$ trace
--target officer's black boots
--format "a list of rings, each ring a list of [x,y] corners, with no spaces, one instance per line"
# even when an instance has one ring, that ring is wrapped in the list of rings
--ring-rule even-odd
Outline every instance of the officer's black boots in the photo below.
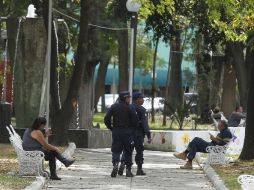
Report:
[[[111,177],[116,177],[118,172],[118,164],[114,164],[113,169],[111,173]]]
[[[126,177],[134,177],[134,176],[131,171],[131,167],[126,167]]]
[[[138,165],[138,166],[137,170],[136,175],[145,175],[147,174],[143,171],[142,166],[143,165]]]
[[[125,170],[125,163],[123,162],[121,162],[121,164],[118,170],[118,175],[122,176],[123,174],[124,168]]]

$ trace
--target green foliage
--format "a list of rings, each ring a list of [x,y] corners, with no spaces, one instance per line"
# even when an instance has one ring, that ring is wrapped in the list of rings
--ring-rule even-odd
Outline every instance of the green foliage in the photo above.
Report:
[[[142,30],[139,34],[138,32],[137,38],[136,57],[136,63],[135,67],[138,68],[142,68],[142,69],[144,72],[144,74],[151,72],[152,68],[152,63],[154,54],[154,50],[152,47],[151,43],[151,39],[149,39],[148,34],[145,34],[145,36]],[[165,61],[158,56],[157,57],[157,64],[161,67],[163,67],[166,63]]]
[[[215,0],[207,0],[210,12],[209,17],[210,22],[212,23],[214,28],[216,28],[220,31],[225,34],[226,40],[231,41],[240,41],[245,42],[247,38],[248,32],[254,29],[253,17],[254,13],[254,1],[252,0],[241,1],[235,0],[227,0],[223,1]]]
[[[8,16],[17,17],[26,16],[28,4],[29,5],[32,2],[29,0],[2,0],[4,1],[0,1],[0,16],[3,17],[10,17]]]
[[[179,128],[181,131],[184,127],[184,121],[187,116],[188,116],[192,101],[184,101],[182,105],[181,103],[177,105],[176,104],[176,109],[175,109],[171,106],[169,102],[165,101],[164,102],[166,108],[164,112],[165,115],[169,116],[172,120],[177,122]]]

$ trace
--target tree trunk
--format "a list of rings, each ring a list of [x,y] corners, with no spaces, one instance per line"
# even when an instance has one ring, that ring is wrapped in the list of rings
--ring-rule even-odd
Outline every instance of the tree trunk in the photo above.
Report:
[[[229,43],[232,53],[233,61],[234,67],[235,65],[237,80],[238,89],[240,96],[240,105],[243,106],[244,110],[246,110],[247,102],[247,83],[248,77],[247,73],[248,73],[246,69],[247,69],[246,63],[244,57],[244,52],[243,52],[245,45],[239,42],[232,42],[234,43]]]
[[[100,96],[103,96],[105,91],[105,81],[107,70],[107,69],[109,62],[110,59],[109,56],[106,58],[101,59],[100,65],[99,66],[96,80],[95,85],[95,89],[94,104],[95,110],[98,111],[97,108],[97,106]]]
[[[155,123],[155,115],[154,104],[154,100],[156,92],[156,66],[157,52],[158,48],[159,38],[157,38],[155,44],[155,48],[153,60],[153,69],[152,73],[153,71],[152,80],[152,102],[151,100],[152,106],[151,115],[152,119],[152,123]]]
[[[239,158],[243,160],[249,160],[254,159],[254,150],[253,146],[254,142],[254,112],[253,108],[254,102],[254,85],[253,87],[254,81],[254,74],[253,76],[254,71],[254,67],[252,64],[251,72],[252,74],[250,78],[248,96],[247,113],[246,123],[245,132],[245,136],[243,148]]]
[[[180,32],[177,32],[174,39],[171,44],[172,54],[171,52],[172,58],[171,56],[171,61],[170,79],[169,86],[168,97],[166,97],[170,106],[175,110],[177,106],[183,103],[183,99],[182,80],[181,67],[183,52],[182,54],[181,43]]]
[[[236,96],[236,75],[235,70],[230,61],[231,60],[227,60],[224,66],[224,70],[223,85],[222,100],[221,109],[226,117],[229,117],[232,112],[235,108]]]
[[[90,63],[90,65],[88,61],[85,71],[84,78],[81,86],[80,93],[78,100],[79,106],[79,120],[80,124],[79,128],[91,128],[92,126],[93,109],[93,105],[94,85],[93,78],[94,74],[94,70],[95,68],[93,66],[94,63]]]
[[[221,92],[220,94],[222,87],[221,80],[223,75],[222,74],[222,70],[224,62],[223,59],[225,57],[221,56],[213,56],[213,67],[212,65],[213,70],[211,71],[212,73],[212,82],[210,93],[210,97],[209,95],[210,100],[209,103],[211,107],[220,106],[221,98]]]
[[[254,62],[254,51],[252,51],[252,47],[248,46],[246,49],[246,60],[245,58],[246,65],[247,69],[246,67],[247,73],[247,77],[248,75],[247,79],[248,83],[247,84],[247,89],[249,89],[250,83],[249,83],[251,75],[251,67]]]
[[[53,115],[52,122],[52,129],[54,134],[53,139],[53,143],[57,145],[66,145],[68,141],[67,130],[73,116],[74,110],[76,109],[78,94],[79,96],[79,90],[81,86],[81,82],[84,71],[84,67],[87,61],[88,49],[88,26],[89,20],[91,13],[91,5],[93,5],[92,0],[81,0],[80,29],[78,45],[76,57],[76,61],[73,72],[71,80],[67,97],[61,109],[57,113]],[[62,121],[64,117],[64,122]]]
[[[14,52],[12,60],[14,61],[15,56],[14,77],[13,75],[14,81],[13,80],[14,88],[14,107],[16,115],[16,126],[20,128],[25,128],[30,127],[35,118],[38,117],[40,108],[40,101],[42,93],[43,76],[45,64],[46,45],[47,39],[45,35],[45,31],[44,24],[42,19],[27,19],[22,21],[19,30],[19,35],[16,46]],[[8,28],[8,39],[11,31]]]
[[[99,63],[100,54],[98,50],[100,49],[98,41],[97,29],[93,27],[90,27],[88,33],[88,50],[86,56],[87,58],[85,64],[84,73],[81,85],[80,95],[78,99],[79,105],[79,110],[80,128],[92,128],[93,109],[94,107],[93,102],[94,104],[94,73],[96,65]],[[96,23],[97,13],[99,12],[98,8],[98,4],[99,0],[94,1],[90,0],[87,1],[92,5],[90,8],[90,12],[89,16],[91,17],[90,22],[92,23]]]
[[[171,63],[172,53],[172,49],[170,48],[169,56],[168,67],[167,76],[165,95],[165,101],[167,100],[169,89],[170,77]],[[167,113],[169,113],[169,109],[164,102],[163,117],[162,126],[166,126],[166,125],[167,117],[166,119]]]
[[[210,86],[209,81],[209,77],[208,77],[210,70],[210,62],[205,61],[207,60],[202,60],[201,58],[197,58],[197,64],[196,62],[198,80],[197,83],[199,97],[198,102],[198,112],[201,118],[201,120],[203,123],[207,123],[209,120],[209,108],[210,110],[209,102]]]
[[[119,79],[122,79],[120,80],[119,81],[119,91],[127,90],[128,88],[128,51],[128,32],[126,31],[118,31],[117,33],[118,47],[119,71]]]

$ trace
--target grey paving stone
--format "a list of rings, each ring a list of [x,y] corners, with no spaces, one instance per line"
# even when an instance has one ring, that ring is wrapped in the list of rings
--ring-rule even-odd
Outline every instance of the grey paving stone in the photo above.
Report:
[[[94,189],[103,190],[107,189],[114,190],[139,190],[143,189],[150,190],[162,190],[166,189],[175,190],[213,190],[215,189],[202,170],[198,165],[194,165],[194,170],[183,170],[179,168],[185,162],[173,157],[173,153],[156,151],[148,151],[146,149],[144,153],[145,157],[145,163],[143,167],[147,175],[145,176],[136,176],[132,178],[127,178],[124,176],[118,176],[115,178],[111,178],[110,175],[112,168],[111,157],[111,153],[110,149],[77,149],[74,155],[76,157],[76,161],[70,168],[63,168],[57,172],[62,179],[61,181],[49,181],[44,189],[60,190],[71,189]],[[134,163],[133,168],[133,173],[136,174],[136,166]]]

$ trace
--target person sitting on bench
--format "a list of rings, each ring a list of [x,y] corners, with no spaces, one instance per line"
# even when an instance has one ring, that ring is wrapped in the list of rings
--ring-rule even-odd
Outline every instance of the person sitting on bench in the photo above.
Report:
[[[236,106],[235,111],[233,111],[228,120],[228,123],[229,127],[238,127],[241,121],[241,119],[245,119],[246,118],[246,114],[247,113],[243,112],[243,107],[241,106]]]
[[[47,161],[49,161],[50,177],[50,179],[55,180],[60,180],[62,179],[58,177],[56,173],[56,158],[60,161],[67,167],[68,167],[72,164],[73,164],[74,160],[70,160],[63,157],[61,154],[60,150],[56,147],[46,142],[45,136],[44,135],[42,131],[44,128],[46,124],[46,119],[43,117],[39,117],[34,120],[34,121],[31,127],[26,129],[24,134],[23,137],[23,141],[22,145],[24,150],[28,151],[32,151],[36,150],[41,151],[44,153],[46,162]],[[46,131],[46,135],[50,135],[48,131]]]
[[[179,167],[182,169],[192,169],[192,161],[195,157],[197,152],[200,152],[207,153],[206,148],[209,146],[213,146],[217,145],[222,146],[226,145],[230,140],[232,138],[232,134],[228,128],[228,125],[226,121],[222,120],[221,119],[218,123],[218,128],[219,132],[217,136],[216,137],[211,134],[210,135],[211,142],[208,142],[202,139],[203,138],[196,137],[190,142],[187,148],[184,152],[176,154],[174,154],[175,157],[179,159],[185,160],[188,159],[187,163],[183,166]]]

